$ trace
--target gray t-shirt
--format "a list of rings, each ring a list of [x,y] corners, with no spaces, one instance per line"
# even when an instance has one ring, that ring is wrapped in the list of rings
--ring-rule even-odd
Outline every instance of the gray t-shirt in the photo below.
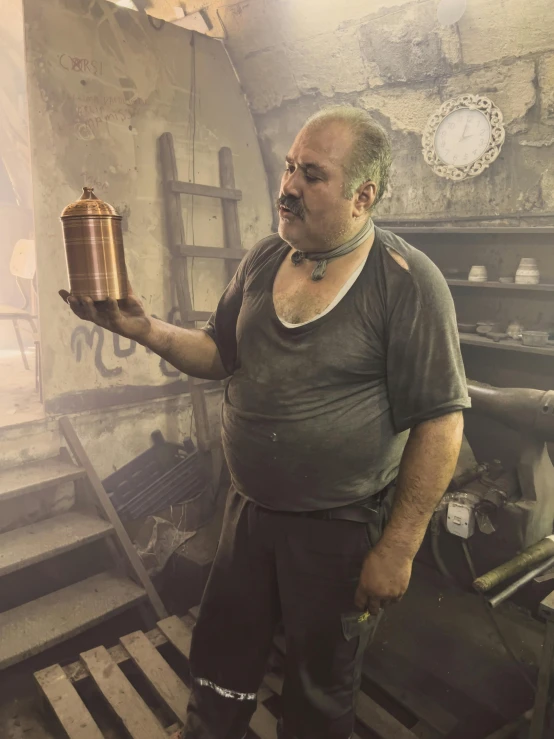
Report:
[[[233,482],[240,493],[268,509],[291,511],[326,509],[362,501],[381,490],[396,477],[410,428],[419,422],[470,407],[461,355],[453,302],[447,285],[440,271],[424,254],[390,232],[377,228],[375,241],[360,276],[339,303],[327,314],[300,327],[286,328],[275,313],[272,291],[275,275],[291,248],[275,234],[261,241],[245,257],[205,329],[214,340],[231,378],[226,389],[222,415],[223,443]],[[407,271],[390,254],[391,249],[407,262]]]

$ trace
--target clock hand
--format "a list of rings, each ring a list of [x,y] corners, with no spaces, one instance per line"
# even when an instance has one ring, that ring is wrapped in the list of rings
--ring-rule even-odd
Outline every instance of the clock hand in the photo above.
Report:
[[[466,117],[466,120],[465,125],[463,130],[462,135],[459,141],[461,142],[463,140],[468,137],[466,134],[467,129],[469,124],[469,113]]]

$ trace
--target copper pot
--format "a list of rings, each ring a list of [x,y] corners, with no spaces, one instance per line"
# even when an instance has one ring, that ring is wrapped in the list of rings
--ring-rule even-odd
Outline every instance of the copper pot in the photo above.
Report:
[[[126,269],[121,226],[122,218],[112,206],[96,197],[92,188],[84,187],[81,198],[67,206],[61,214],[71,295],[78,297],[90,297],[95,301],[102,301],[108,298],[122,299],[128,296]]]

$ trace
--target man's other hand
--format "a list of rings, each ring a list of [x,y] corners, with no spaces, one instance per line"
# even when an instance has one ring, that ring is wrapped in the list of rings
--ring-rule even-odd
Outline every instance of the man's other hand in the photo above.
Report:
[[[410,581],[412,570],[412,559],[403,554],[397,553],[388,548],[380,548],[378,544],[367,556],[364,562],[355,598],[356,606],[361,610],[368,610],[372,614],[377,614],[379,609],[390,603],[399,601],[407,590]]]

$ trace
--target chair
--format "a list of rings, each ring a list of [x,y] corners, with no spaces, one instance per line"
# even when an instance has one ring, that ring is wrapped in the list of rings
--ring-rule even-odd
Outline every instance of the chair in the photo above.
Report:
[[[14,278],[25,302],[21,308],[10,305],[0,304],[0,320],[8,320],[12,321],[25,370],[31,370],[26,356],[19,325],[20,320],[27,322],[31,328],[36,349],[36,385],[38,389],[40,383],[39,372],[39,338],[36,321],[38,318],[36,304],[37,304],[34,283],[36,268],[35,244],[33,240],[22,239],[15,244],[10,263],[10,271]],[[24,288],[27,282],[27,289]]]

